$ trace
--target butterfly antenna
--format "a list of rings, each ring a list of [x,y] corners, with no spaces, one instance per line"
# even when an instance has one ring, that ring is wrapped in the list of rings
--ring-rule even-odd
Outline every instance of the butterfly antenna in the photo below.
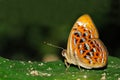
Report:
[[[65,49],[59,46],[57,46],[47,42],[45,42],[43,43],[49,46],[51,46],[57,48],[64,50]]]

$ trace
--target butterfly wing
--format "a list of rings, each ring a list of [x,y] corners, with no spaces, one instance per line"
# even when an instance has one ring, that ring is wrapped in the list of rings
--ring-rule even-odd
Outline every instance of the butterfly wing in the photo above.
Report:
[[[99,38],[98,40],[99,36],[98,32],[90,17],[88,16],[90,15],[84,15],[79,18],[78,19],[74,25],[70,33],[68,41],[67,50],[68,59],[68,63],[71,63],[75,65],[82,66],[82,67],[90,69],[91,68],[96,68],[105,66],[107,61],[107,51],[104,45],[100,39]]]

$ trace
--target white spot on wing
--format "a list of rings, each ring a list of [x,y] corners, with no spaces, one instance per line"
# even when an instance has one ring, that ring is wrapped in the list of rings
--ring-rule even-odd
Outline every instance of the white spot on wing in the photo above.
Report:
[[[90,51],[90,48],[88,44],[86,42],[85,45],[88,51],[89,49]]]
[[[80,50],[80,53],[83,54],[83,50]]]
[[[84,43],[85,39],[84,38],[81,39]]]
[[[91,52],[89,52],[91,57],[93,57],[93,53]]]
[[[92,63],[92,59],[88,56],[86,56],[86,60],[87,58],[90,62],[91,65]]]
[[[79,47],[82,48],[82,45],[80,43]]]
[[[74,38],[74,43],[75,47],[76,45],[77,41],[76,43],[76,38]]]
[[[85,30],[88,30],[86,27]]]
[[[86,56],[86,59],[90,59],[90,57],[88,56]]]
[[[80,26],[86,27],[86,23],[78,22],[76,23]]]
[[[96,52],[96,50],[97,49],[93,48],[93,51]]]
[[[90,37],[93,38],[92,34],[91,33]]]
[[[81,36],[81,32],[77,31],[75,31],[74,34],[79,34],[77,35]]]

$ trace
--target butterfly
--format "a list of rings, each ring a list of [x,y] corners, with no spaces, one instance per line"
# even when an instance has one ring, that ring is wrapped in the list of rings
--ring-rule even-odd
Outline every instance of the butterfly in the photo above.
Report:
[[[64,61],[67,68],[71,67],[70,66],[70,64],[77,65],[79,69],[81,67],[88,69],[97,68],[101,68],[107,65],[108,53],[108,52],[105,46],[101,40],[100,41],[98,31],[93,22],[91,18],[88,14],[85,14],[83,15],[77,19],[77,20],[73,26],[69,35],[67,47],[67,49],[63,49],[62,54],[62,55],[65,59]]]

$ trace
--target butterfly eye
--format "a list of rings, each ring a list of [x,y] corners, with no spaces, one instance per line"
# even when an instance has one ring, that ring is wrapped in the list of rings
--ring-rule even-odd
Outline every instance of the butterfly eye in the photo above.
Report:
[[[62,56],[66,57],[66,55],[67,51],[65,50],[62,51]]]

